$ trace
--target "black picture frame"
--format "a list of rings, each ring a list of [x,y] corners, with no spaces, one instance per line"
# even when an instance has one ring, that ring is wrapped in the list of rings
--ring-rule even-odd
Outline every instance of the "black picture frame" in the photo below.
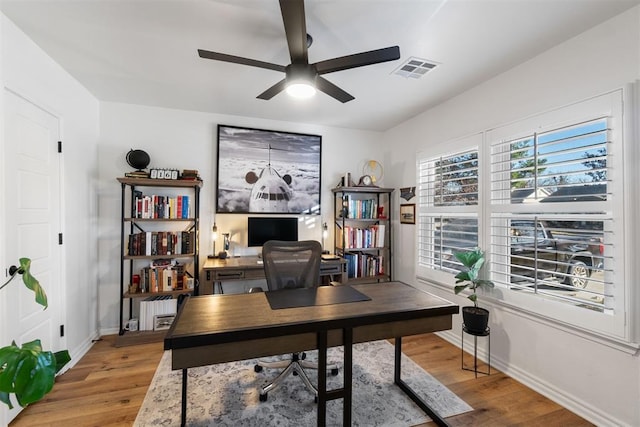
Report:
[[[415,224],[415,204],[400,204],[400,224]]]
[[[295,214],[320,215],[320,209],[322,136],[316,135],[259,129],[226,125],[217,125],[217,162],[216,213],[268,214]]]

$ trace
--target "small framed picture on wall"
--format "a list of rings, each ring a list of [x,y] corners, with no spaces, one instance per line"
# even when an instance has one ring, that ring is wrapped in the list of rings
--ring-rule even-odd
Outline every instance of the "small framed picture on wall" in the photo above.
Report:
[[[400,224],[415,224],[415,204],[400,204]]]

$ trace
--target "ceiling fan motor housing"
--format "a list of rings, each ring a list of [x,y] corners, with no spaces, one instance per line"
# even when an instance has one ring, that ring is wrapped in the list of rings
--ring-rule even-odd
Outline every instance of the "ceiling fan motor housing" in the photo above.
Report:
[[[293,63],[289,65],[285,69],[287,83],[291,83],[295,81],[301,81],[315,86],[317,73],[316,67],[312,64],[300,63]]]

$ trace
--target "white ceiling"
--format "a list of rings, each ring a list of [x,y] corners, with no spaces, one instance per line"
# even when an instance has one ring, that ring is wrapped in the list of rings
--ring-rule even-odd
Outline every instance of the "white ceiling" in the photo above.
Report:
[[[285,65],[290,63],[278,0],[0,0],[0,10],[100,100],[360,129],[385,130],[498,74],[640,3],[636,0],[306,0],[307,31],[315,39],[309,50],[310,62],[396,45],[400,46],[401,60],[327,74],[323,76],[357,98],[345,105],[320,92],[311,100],[297,101],[282,93],[268,101],[256,99],[257,95],[284,77],[280,72],[202,59],[196,54],[199,48]],[[394,75],[393,71],[411,56],[437,62],[439,66],[420,79],[410,79]]]

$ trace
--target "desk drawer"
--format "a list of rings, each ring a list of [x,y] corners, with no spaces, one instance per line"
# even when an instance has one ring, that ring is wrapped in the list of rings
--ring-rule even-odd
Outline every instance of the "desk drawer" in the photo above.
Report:
[[[245,270],[240,269],[236,270],[225,269],[221,271],[214,271],[214,281],[235,280],[242,280],[246,278]]]
[[[257,279],[264,279],[265,277],[265,273],[263,268],[258,268],[260,269],[249,269],[244,271],[244,275],[245,274],[244,278],[248,280]]]
[[[333,265],[322,265],[320,269],[320,275],[341,274],[342,272],[342,268],[341,264],[337,264]]]
[[[265,278],[264,270],[261,268],[253,268],[251,269],[227,269],[216,271],[214,271],[214,281],[242,280],[246,280],[263,279]]]

